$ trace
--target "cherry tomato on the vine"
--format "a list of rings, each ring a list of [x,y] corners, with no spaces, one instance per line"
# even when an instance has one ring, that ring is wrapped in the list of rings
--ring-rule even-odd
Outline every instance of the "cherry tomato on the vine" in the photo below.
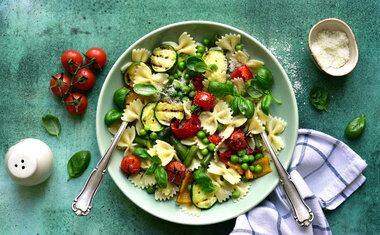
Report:
[[[85,60],[87,64],[89,62],[91,58],[96,58],[96,63],[90,65],[90,67],[98,69],[103,67],[105,65],[107,58],[106,53],[100,48],[95,48],[95,47],[88,50],[85,55],[86,55]],[[88,59],[89,57],[90,59]]]
[[[168,180],[174,183],[180,184],[186,175],[186,166],[179,161],[172,161],[165,167],[166,173],[167,171]]]
[[[83,113],[86,109],[88,104],[86,97],[83,94],[79,93],[71,93],[66,99],[66,109],[72,114],[79,114]]]
[[[131,154],[124,157],[121,163],[121,169],[126,175],[135,174],[139,173],[141,169],[140,164],[140,159],[136,156],[132,154]]]
[[[95,76],[93,72],[89,69],[85,68],[81,68],[77,73],[76,78],[75,76],[74,81],[75,87],[76,87],[81,90],[88,90],[92,88],[94,86],[95,82]],[[82,79],[81,77],[82,75]]]
[[[55,75],[54,78],[51,79],[50,83],[50,87],[53,93],[58,96],[61,97],[63,97],[69,89],[70,89],[69,93],[71,91],[72,87],[70,87],[71,81],[71,80],[68,76],[61,74],[57,74],[59,75]]]
[[[61,61],[62,64],[65,69],[70,72],[74,72],[76,71],[78,67],[75,65],[83,65],[83,58],[81,54],[77,51],[73,50],[68,50],[62,54]],[[70,67],[71,64],[71,69]]]

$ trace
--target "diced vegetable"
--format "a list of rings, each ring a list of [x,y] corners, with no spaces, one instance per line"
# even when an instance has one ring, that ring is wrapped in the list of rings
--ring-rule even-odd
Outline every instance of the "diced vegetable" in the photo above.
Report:
[[[258,172],[252,172],[253,174],[253,179],[255,179],[265,175],[266,174],[271,172],[272,170],[270,166],[269,158],[266,156],[264,157],[254,161],[253,164],[255,166],[259,164],[262,168],[262,171],[257,173]]]
[[[189,204],[192,202],[191,197],[191,193],[189,189],[188,190],[188,186],[192,184],[193,180],[193,176],[192,172],[187,172],[186,176],[185,177],[182,182],[178,196],[176,202],[179,204]]]

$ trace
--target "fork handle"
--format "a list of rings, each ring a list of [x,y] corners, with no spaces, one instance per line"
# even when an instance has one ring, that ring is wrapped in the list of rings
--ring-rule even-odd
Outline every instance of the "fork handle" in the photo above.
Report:
[[[104,155],[99,161],[94,169],[91,173],[86,182],[83,188],[72,204],[72,209],[76,215],[81,216],[87,216],[92,208],[93,201],[96,194],[104,178],[108,164],[116,146],[124,131],[128,123],[123,121],[111,144]]]
[[[283,190],[286,198],[292,210],[293,214],[295,220],[298,225],[304,227],[308,227],[312,222],[314,218],[314,215],[309,206],[305,202],[301,196],[297,188],[289,174],[286,171],[281,163],[268,138],[267,134],[264,131],[261,136],[271,156],[278,173]]]

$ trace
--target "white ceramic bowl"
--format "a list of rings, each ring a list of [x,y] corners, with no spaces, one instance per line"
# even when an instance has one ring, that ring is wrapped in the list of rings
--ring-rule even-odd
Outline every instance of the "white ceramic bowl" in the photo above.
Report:
[[[357,64],[359,56],[359,52],[357,42],[354,33],[347,23],[339,19],[335,18],[329,18],[319,22],[312,27],[309,33],[308,38],[308,47],[314,61],[320,70],[330,75],[335,77],[339,77],[344,76],[348,74],[354,69]],[[313,52],[312,47],[313,43],[315,43],[317,35],[322,31],[326,31],[324,30],[331,31],[340,31],[345,32],[348,38],[349,42],[349,59],[342,67],[338,68],[334,68],[330,67],[325,69],[318,60]]]
[[[116,108],[113,102],[113,95],[114,91],[125,85],[120,70],[122,66],[131,61],[131,55],[132,49],[141,48],[145,48],[151,51],[157,46],[166,41],[178,41],[178,37],[184,32],[188,32],[198,42],[206,37],[211,39],[217,32],[221,35],[228,33],[241,34],[241,41],[251,58],[260,60],[265,62],[265,66],[271,70],[274,78],[274,84],[272,90],[276,98],[280,99],[284,103],[280,105],[273,103],[270,111],[273,116],[277,116],[283,118],[288,124],[285,130],[281,135],[282,136],[286,146],[284,150],[280,152],[279,157],[286,168],[289,166],[296,142],[298,126],[298,114],[296,101],[291,84],[283,68],[272,54],[258,41],[246,33],[240,30],[230,26],[218,23],[205,21],[188,21],[173,24],[160,28],[144,36],[129,47],[120,57],[113,66],[106,79],[102,88],[98,102],[96,120],[96,132],[100,153],[104,154],[110,144],[112,136],[104,122],[105,113],[111,109]],[[197,225],[217,223],[236,217],[252,208],[262,201],[275,187],[279,181],[274,165],[272,165],[273,172],[252,182],[251,187],[247,195],[236,203],[230,200],[221,204],[218,203],[208,210],[203,210],[200,217],[195,217],[184,213],[175,202],[175,200],[161,201],[155,201],[154,195],[150,195],[144,190],[135,187],[126,177],[120,169],[120,164],[123,157],[123,151],[116,150],[112,158],[108,167],[108,171],[115,183],[126,196],[137,205],[146,211],[162,219],[176,223]]]

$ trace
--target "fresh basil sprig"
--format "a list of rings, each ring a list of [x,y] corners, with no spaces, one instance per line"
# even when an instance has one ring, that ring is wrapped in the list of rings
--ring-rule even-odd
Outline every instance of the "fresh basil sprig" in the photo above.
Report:
[[[151,96],[156,94],[161,93],[153,84],[149,83],[137,83],[139,84],[135,84],[133,88],[133,91],[138,94],[144,96]]]
[[[215,96],[220,98],[224,97],[228,95],[236,95],[236,90],[233,84],[221,83],[223,82],[210,81],[208,87],[208,91],[212,93]]]
[[[58,118],[50,114],[47,114],[43,116],[42,119],[43,124],[47,132],[51,135],[59,137],[60,131],[61,131],[61,127],[60,122]]]
[[[91,159],[91,155],[90,151],[79,151],[72,156],[68,162],[67,167],[67,168],[69,175],[68,182],[71,178],[75,178],[80,176],[87,168]]]
[[[208,71],[210,71],[212,72],[217,70],[218,69],[217,65],[213,64],[212,64],[209,66],[205,63],[203,59],[197,56],[189,56],[186,60],[186,67],[190,70],[201,73]]]
[[[250,99],[243,97],[237,97],[234,99],[238,99],[238,103],[239,111],[248,119],[252,118],[254,114],[255,109],[255,105],[254,104]]]
[[[209,194],[215,191],[217,188],[212,182],[211,178],[206,174],[202,168],[200,168],[196,170],[193,175],[195,182],[200,185],[203,192],[207,194]]]
[[[158,165],[154,171],[154,174],[157,184],[160,188],[166,188],[167,186],[168,179],[166,171],[163,167],[159,166]]]
[[[309,94],[309,99],[312,104],[316,109],[320,110],[324,110],[327,112],[328,112],[327,107],[330,101],[330,96],[327,90],[321,87],[313,86]]]
[[[137,156],[141,158],[142,159],[147,160],[151,159],[151,157],[147,151],[147,150],[148,149],[144,148],[138,147],[140,148],[136,148],[132,153],[132,154]]]

